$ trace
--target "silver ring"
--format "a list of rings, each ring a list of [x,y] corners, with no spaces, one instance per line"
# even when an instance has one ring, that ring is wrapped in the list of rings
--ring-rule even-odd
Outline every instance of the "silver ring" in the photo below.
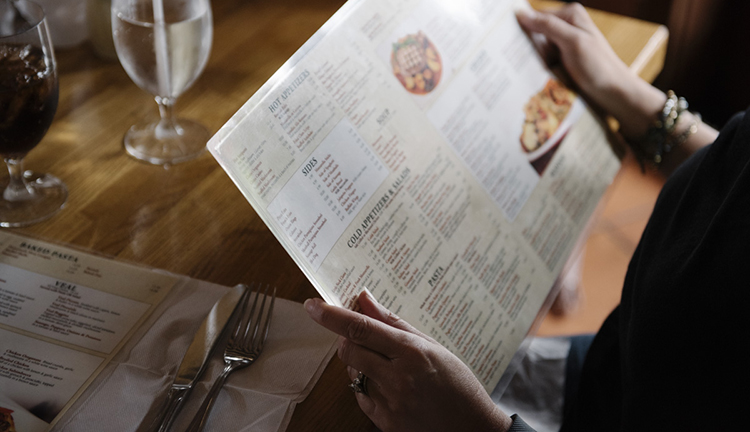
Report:
[[[349,384],[349,388],[355,393],[361,393],[368,397],[367,386],[368,377],[366,376],[360,371],[355,379]]]

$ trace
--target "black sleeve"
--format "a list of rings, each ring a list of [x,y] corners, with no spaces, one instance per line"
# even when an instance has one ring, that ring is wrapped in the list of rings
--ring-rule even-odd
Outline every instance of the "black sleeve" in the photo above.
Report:
[[[515,414],[511,416],[513,422],[508,432],[537,432],[527,424],[516,414]]]

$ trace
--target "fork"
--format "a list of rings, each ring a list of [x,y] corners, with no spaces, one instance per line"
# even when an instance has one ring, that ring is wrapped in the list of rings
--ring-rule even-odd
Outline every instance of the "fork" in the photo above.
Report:
[[[249,366],[260,356],[269,332],[271,317],[277,288],[272,288],[270,303],[266,310],[266,301],[268,297],[269,288],[268,284],[263,292],[260,307],[256,316],[255,311],[261,294],[260,288],[256,290],[253,302],[249,312],[247,310],[252,295],[250,290],[246,290],[243,295],[240,314],[232,334],[227,344],[223,355],[225,366],[222,372],[213,385],[186,432],[199,432],[203,430],[220,390],[227,378],[234,371]],[[265,321],[262,320],[265,311]]]

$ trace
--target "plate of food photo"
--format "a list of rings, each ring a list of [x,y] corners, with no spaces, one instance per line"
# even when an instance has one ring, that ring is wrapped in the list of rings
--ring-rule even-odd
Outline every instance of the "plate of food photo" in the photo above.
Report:
[[[575,93],[552,77],[547,82],[542,90],[532,96],[524,106],[525,117],[521,135],[519,139],[521,148],[531,163],[535,161],[557,146],[565,136],[574,122],[578,119],[584,107],[582,102]]]

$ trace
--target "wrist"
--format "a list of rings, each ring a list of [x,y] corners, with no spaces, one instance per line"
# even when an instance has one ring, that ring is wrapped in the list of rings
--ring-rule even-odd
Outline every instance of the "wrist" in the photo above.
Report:
[[[683,98],[677,97],[673,91],[669,91],[664,106],[658,116],[658,120],[654,121],[645,134],[638,138],[628,140],[636,156],[642,163],[647,162],[657,168],[664,168],[663,162],[665,157],[675,149],[687,146],[691,142],[690,138],[699,131],[701,124],[700,115],[695,115],[688,111],[688,102]],[[684,156],[678,159],[684,160]]]
[[[646,135],[655,122],[659,120],[660,114],[664,108],[667,97],[665,93],[642,80],[638,78],[637,83],[626,90],[623,88],[621,96],[615,99],[623,102],[618,104],[611,114],[619,122],[619,132],[627,141],[640,139]]]

